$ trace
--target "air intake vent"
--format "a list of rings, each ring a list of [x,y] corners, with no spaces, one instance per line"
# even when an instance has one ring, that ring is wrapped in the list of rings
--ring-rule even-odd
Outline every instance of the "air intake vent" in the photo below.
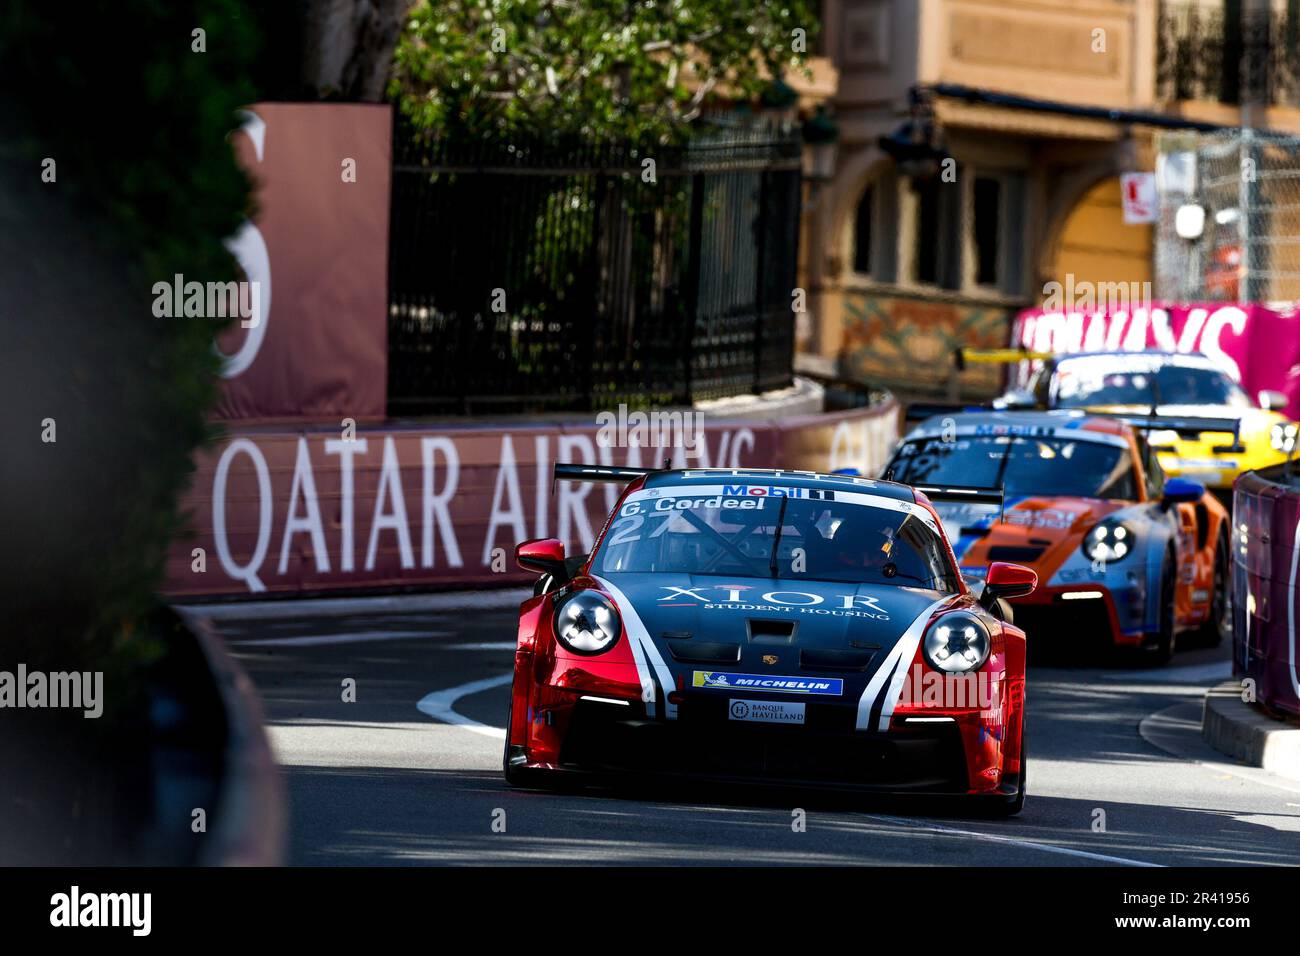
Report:
[[[991,546],[986,554],[989,561],[1021,562],[1034,562],[1046,551],[1044,547],[1004,546]]]
[[[704,642],[693,640],[670,640],[666,641],[670,652],[676,661],[686,663],[721,664],[734,664],[740,660],[741,648],[739,644],[729,643]]]
[[[875,655],[870,651],[842,649],[823,649],[805,648],[800,651],[800,665],[802,669],[830,671],[865,671]]]
[[[795,621],[783,620],[771,620],[751,619],[747,621],[749,640],[751,644],[778,644],[785,645],[792,644],[797,625]]]

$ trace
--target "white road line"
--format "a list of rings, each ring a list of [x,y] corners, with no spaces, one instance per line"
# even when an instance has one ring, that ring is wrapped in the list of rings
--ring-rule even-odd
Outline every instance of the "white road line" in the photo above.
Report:
[[[236,601],[201,604],[180,604],[175,607],[182,613],[217,621],[237,619],[268,620],[361,613],[474,610],[514,608],[533,595],[531,589],[513,587],[466,591],[351,597],[334,597],[302,599],[287,596],[283,600],[260,601]]]
[[[498,642],[477,642],[459,643],[439,646],[438,650],[491,651],[514,651],[517,647],[517,641],[500,641]]]
[[[1163,864],[1153,863],[1068,848],[1052,844],[1006,836],[952,828],[930,823],[877,814],[863,814],[868,818],[882,821],[904,827],[946,834],[964,836],[988,841],[1008,844],[1041,851],[1123,865],[1138,867],[1162,868]]]
[[[418,702],[417,707],[424,714],[437,720],[500,740],[504,740],[506,733],[505,729],[484,724],[458,713],[454,708],[455,703],[462,697],[474,694],[510,683],[513,679],[513,672],[472,682],[444,690],[429,693]]]
[[[230,647],[237,648],[260,646],[279,646],[283,647],[312,646],[442,637],[449,636],[449,632],[424,630],[426,631],[379,631],[347,632],[335,634],[227,641]]]

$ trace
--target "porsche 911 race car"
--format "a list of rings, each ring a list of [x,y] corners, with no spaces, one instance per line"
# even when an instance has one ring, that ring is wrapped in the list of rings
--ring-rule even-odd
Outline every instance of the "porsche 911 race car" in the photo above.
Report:
[[[924,490],[931,485],[946,486],[950,499],[935,504],[965,576],[977,580],[990,562],[1014,562],[1035,569],[1041,583],[1033,595],[1015,603],[1014,618],[1033,641],[1092,635],[1117,648],[1149,648],[1159,660],[1171,657],[1178,632],[1198,628],[1207,642],[1217,642],[1231,616],[1227,509],[1200,484],[1181,478],[1166,478],[1151,446],[1127,420],[1075,411],[1035,412],[983,411],[931,418],[904,436],[884,474]],[[1190,422],[1143,416],[1144,428],[1182,427]],[[954,500],[955,485],[966,485],[970,500]]]
[[[938,517],[927,497],[901,484],[850,476],[753,469],[660,470],[556,465],[557,479],[628,482],[589,555],[566,558],[560,540],[532,540],[517,546],[518,564],[541,574],[536,595],[522,605],[503,761],[506,780],[515,785],[545,785],[588,773],[632,773],[884,792],[955,794],[993,813],[1015,813],[1024,802],[1024,633],[1001,618],[999,599],[1032,592],[1034,572],[1005,563],[988,568],[979,596],[964,583]]]
[[[1156,351],[1135,352],[1094,352],[1052,356],[1045,361],[1024,390],[1011,391],[994,403],[996,408],[1077,408],[1100,412],[1221,419],[1219,428],[1200,432],[1152,431],[1148,437],[1167,476],[1190,478],[1220,492],[1229,493],[1238,474],[1282,463],[1286,456],[1276,439],[1276,429],[1290,427],[1290,420],[1277,410],[1288,404],[1284,393],[1263,390],[1255,404],[1227,372],[1204,355]]]

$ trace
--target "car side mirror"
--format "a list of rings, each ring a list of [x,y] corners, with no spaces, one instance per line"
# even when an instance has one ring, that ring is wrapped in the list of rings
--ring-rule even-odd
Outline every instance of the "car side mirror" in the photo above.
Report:
[[[1038,574],[1033,570],[1024,566],[1003,562],[992,562],[988,568],[980,604],[990,608],[998,599],[1008,599],[1026,596],[1034,591],[1038,582]]]
[[[1288,403],[1288,399],[1285,393],[1275,390],[1264,389],[1258,392],[1258,403],[1261,408],[1267,410],[1276,410],[1285,408]]]
[[[554,538],[533,539],[520,543],[516,549],[516,562],[522,569],[536,572],[562,580],[567,580],[568,576],[565,560],[565,550],[563,542]]]
[[[1168,505],[1182,503],[1193,503],[1199,501],[1205,493],[1205,487],[1200,483],[1186,479],[1174,477],[1166,480],[1161,497],[1162,504]]]

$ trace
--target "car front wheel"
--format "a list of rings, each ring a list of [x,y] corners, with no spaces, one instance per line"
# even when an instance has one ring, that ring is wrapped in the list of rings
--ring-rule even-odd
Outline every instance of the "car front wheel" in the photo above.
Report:
[[[1175,568],[1172,556],[1167,556],[1161,571],[1159,598],[1159,629],[1149,637],[1153,655],[1158,663],[1168,662],[1174,656],[1176,637],[1175,604]]]
[[[510,731],[513,721],[513,702],[514,696],[512,687],[506,722],[506,735],[503,747],[503,774],[507,783],[513,787],[526,787],[533,783],[530,771],[524,767],[512,766],[511,762],[512,750],[510,742]]]
[[[1010,817],[1019,814],[1024,808],[1027,792],[1027,757],[1025,727],[1025,718],[1022,711],[1020,734],[1020,759],[1015,791],[1013,795],[981,796],[974,798],[979,801],[978,810],[981,816],[995,818]]]
[[[1205,623],[1201,625],[1198,635],[1205,646],[1216,646],[1220,644],[1224,635],[1231,625],[1232,617],[1230,571],[1229,565],[1230,559],[1226,535],[1220,534],[1214,557],[1214,571],[1212,585],[1210,613]]]

